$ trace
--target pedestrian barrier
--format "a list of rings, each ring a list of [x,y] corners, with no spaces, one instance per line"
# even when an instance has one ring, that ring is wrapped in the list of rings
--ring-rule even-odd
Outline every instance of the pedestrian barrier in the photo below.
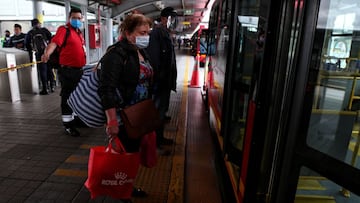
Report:
[[[0,73],[8,72],[9,71],[18,69],[32,66],[35,64],[41,63],[43,61],[37,61],[35,62],[27,63],[14,66],[2,68],[0,68]]]
[[[19,101],[21,100],[20,95],[20,90],[22,90],[22,93],[38,93],[39,89],[37,77],[37,69],[36,64],[43,61],[34,61],[30,63],[25,63],[16,65],[16,58],[16,54],[12,53],[4,53],[7,67],[0,68],[0,73],[8,73],[6,74],[1,74],[0,77],[1,78],[0,85],[0,100],[9,100],[13,102]],[[18,69],[24,68],[26,67],[31,67],[34,69],[26,70],[18,72]]]

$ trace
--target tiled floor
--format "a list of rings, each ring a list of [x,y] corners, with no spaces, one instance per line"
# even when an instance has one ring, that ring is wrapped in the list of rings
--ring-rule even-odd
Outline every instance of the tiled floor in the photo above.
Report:
[[[53,94],[43,96],[26,94],[21,94],[21,102],[12,103],[8,101],[0,101],[0,202],[82,202],[120,202],[106,197],[100,197],[94,200],[90,200],[90,195],[88,191],[83,185],[87,177],[87,164],[90,146],[106,145],[104,128],[95,129],[87,128],[80,129],[81,137],[71,137],[64,134],[60,116],[60,105],[59,88]],[[207,126],[202,124],[207,123],[204,114],[204,109],[200,108],[201,100],[188,100],[188,96],[192,98],[198,97],[199,89],[188,89],[187,85],[194,58],[187,55],[177,54],[178,70],[178,88],[176,93],[172,93],[171,102],[169,113],[173,119],[166,125],[165,136],[175,140],[176,144],[166,147],[173,153],[169,156],[159,156],[157,165],[153,168],[140,168],[135,185],[141,187],[150,195],[146,198],[133,198],[133,202],[138,203],[144,202],[148,203],[219,202],[216,185],[216,176],[214,169],[211,160],[214,152],[203,152],[202,149],[209,150]],[[205,170],[209,172],[199,175],[195,175]],[[192,161],[185,164],[185,158]],[[209,197],[214,201],[206,201]],[[183,190],[187,186],[190,190]],[[204,169],[198,166],[207,166]],[[193,112],[188,116],[188,111]],[[186,153],[187,148],[191,151]],[[198,160],[208,160],[203,162]],[[185,183],[185,173],[187,178]]]

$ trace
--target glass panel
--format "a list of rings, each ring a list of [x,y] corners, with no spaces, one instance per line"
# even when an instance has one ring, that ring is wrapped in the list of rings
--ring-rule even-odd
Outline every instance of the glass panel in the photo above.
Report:
[[[239,12],[237,16],[236,29],[236,44],[237,52],[235,55],[234,60],[235,60],[231,78],[231,106],[229,114],[230,122],[231,121],[227,143],[227,152],[229,155],[229,159],[234,163],[239,165],[241,160],[239,158],[244,147],[245,128],[248,109],[249,98],[256,99],[256,90],[250,88],[257,88],[250,82],[259,75],[259,71],[263,60],[263,52],[265,44],[265,36],[267,12],[268,8],[266,4],[255,0],[240,3]]]
[[[302,167],[298,181],[296,196],[294,203],[314,203],[318,202],[325,203],[351,203],[360,202],[360,197],[353,193],[352,193],[331,181],[321,176],[315,172],[305,167]]]
[[[359,161],[357,161],[359,153],[359,124],[358,113],[360,109],[360,40],[360,3],[356,0],[322,0],[320,4],[313,54],[319,46],[320,48],[320,54],[317,58],[318,62],[313,64],[319,64],[318,67],[310,67],[312,72],[317,71],[317,79],[313,102],[313,106],[307,138],[307,144],[312,147],[333,157],[360,169]]]

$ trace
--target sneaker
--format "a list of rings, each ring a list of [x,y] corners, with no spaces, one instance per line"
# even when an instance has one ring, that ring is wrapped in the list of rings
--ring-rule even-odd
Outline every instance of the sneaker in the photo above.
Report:
[[[169,139],[164,137],[160,139],[159,142],[160,145],[171,145],[175,142],[171,139]]]
[[[75,128],[71,127],[67,127],[69,128],[65,128],[65,132],[66,134],[71,136],[74,137],[79,137],[80,135],[79,130],[78,132]]]
[[[145,191],[140,188],[138,188],[134,187],[132,193],[132,197],[147,197],[148,195]]]

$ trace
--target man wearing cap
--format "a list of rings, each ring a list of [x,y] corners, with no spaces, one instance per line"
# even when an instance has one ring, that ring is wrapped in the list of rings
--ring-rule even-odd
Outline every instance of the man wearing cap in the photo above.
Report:
[[[159,111],[161,119],[163,120],[163,123],[170,118],[165,115],[168,110],[171,91],[176,91],[176,85],[177,73],[175,53],[174,47],[172,39],[170,35],[173,27],[173,23],[176,16],[176,11],[171,7],[165,7],[161,12],[160,23],[154,27],[150,34],[150,38],[149,45],[147,51],[150,57],[152,66],[154,70],[154,97],[155,103]],[[157,140],[159,149],[161,145],[171,145],[174,141],[164,137],[164,126],[156,131],[157,135]]]
[[[32,56],[33,58],[32,51],[36,52],[35,53],[36,61],[41,61],[41,57],[44,52],[45,49],[51,38],[51,34],[49,30],[45,28],[41,27],[41,23],[36,18],[31,21],[32,29],[27,33],[25,41],[26,47],[29,53],[30,60],[32,61]],[[40,76],[42,86],[42,90],[40,91],[40,95],[47,95],[48,93],[48,68],[46,63],[41,62],[37,64],[37,68]],[[42,38],[44,44],[42,49],[35,49],[35,47],[33,47],[33,44],[34,36],[38,34],[40,38]],[[52,84],[51,84],[51,90],[52,88]]]

